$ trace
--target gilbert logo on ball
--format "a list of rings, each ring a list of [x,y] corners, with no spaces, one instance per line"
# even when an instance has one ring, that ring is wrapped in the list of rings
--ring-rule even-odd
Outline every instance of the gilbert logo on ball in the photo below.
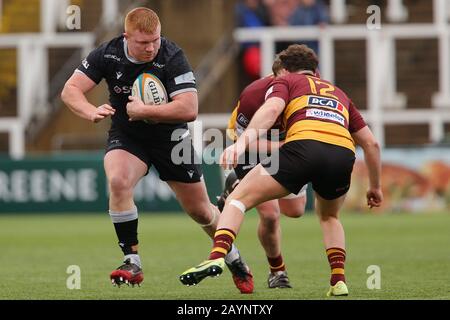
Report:
[[[132,89],[132,96],[138,97],[147,105],[157,105],[166,104],[168,101],[168,97],[167,92],[164,86],[160,80],[154,75],[149,73],[143,73],[137,77],[133,84]],[[143,120],[146,122],[151,123],[150,121]]]

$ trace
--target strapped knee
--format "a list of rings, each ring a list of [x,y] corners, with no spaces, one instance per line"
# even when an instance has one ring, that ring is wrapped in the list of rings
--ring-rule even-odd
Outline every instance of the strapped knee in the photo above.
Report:
[[[219,213],[217,213],[217,211],[212,208],[212,206],[211,204],[212,217],[210,222],[206,224],[198,224],[203,228],[213,226],[217,221],[219,217]]]

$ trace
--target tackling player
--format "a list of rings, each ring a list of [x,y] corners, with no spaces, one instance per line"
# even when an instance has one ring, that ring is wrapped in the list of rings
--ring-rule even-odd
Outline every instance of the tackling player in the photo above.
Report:
[[[280,212],[290,217],[301,217],[304,213],[306,201],[306,190],[307,184],[296,194],[292,194],[280,199],[267,201],[256,206],[257,211],[260,217],[258,228],[258,238],[265,251],[270,270],[267,282],[269,288],[291,288],[284,261],[281,252],[281,241]],[[285,75],[288,73],[282,66],[278,56],[274,61],[272,68],[273,74],[254,81],[243,90],[238,101],[237,105],[233,111],[229,121],[227,134],[234,142],[246,128],[256,112],[264,102],[266,93],[273,81],[276,77]],[[265,140],[260,138],[244,155],[244,163],[240,163],[234,168],[234,172],[230,172],[226,179],[226,188],[218,200],[218,208],[222,211],[226,198],[236,186],[238,182],[244,178],[248,172],[260,162],[262,155],[258,151],[258,147],[266,143],[268,151],[279,147],[280,141],[275,141]],[[278,121],[271,129],[281,133],[277,138],[282,141],[284,134],[280,122]],[[271,138],[269,134],[267,138]]]
[[[236,161],[256,138],[255,129],[270,129],[280,115],[287,132],[285,143],[280,149],[278,160],[271,156],[268,162],[257,166],[248,173],[227,199],[225,207],[220,217],[212,250],[207,261],[184,272],[183,275],[197,276],[200,281],[208,276],[220,274],[224,265],[223,258],[230,248],[239,230],[246,211],[265,201],[282,197],[290,193],[297,193],[304,184],[311,182],[316,198],[316,209],[323,232],[326,252],[331,269],[330,286],[327,296],[343,296],[348,294],[344,271],[346,253],[344,230],[339,220],[339,213],[350,185],[351,174],[355,158],[355,143],[362,147],[369,174],[369,188],[366,195],[369,208],[380,206],[383,199],[380,177],[381,169],[380,148],[371,131],[352,102],[342,90],[328,82],[314,76],[318,63],[318,59],[314,51],[303,45],[293,45],[279,56],[284,68],[291,73],[274,81],[268,92],[266,102],[256,113],[247,128],[234,145],[227,148],[222,154],[221,161],[224,166],[236,165]],[[275,172],[267,172],[271,162],[279,160],[279,169]]]

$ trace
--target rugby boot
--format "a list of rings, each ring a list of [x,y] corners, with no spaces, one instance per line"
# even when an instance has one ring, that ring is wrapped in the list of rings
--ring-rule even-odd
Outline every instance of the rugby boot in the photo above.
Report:
[[[327,293],[327,297],[334,296],[347,296],[348,294],[348,289],[346,285],[343,281],[338,281],[335,285],[330,287],[329,291]]]
[[[191,268],[182,273],[179,278],[183,284],[188,286],[197,284],[207,277],[219,276],[223,272],[225,265],[224,257],[219,259],[207,260],[194,267]]]
[[[268,287],[271,288],[292,288],[286,271],[276,271],[278,272],[273,272],[269,274],[268,281]]]
[[[110,277],[112,284],[119,287],[123,284],[132,285],[132,286],[136,285],[140,286],[144,278],[142,270],[137,264],[131,263],[130,259],[126,259],[123,265],[120,266],[115,270],[111,272]]]
[[[242,294],[249,294],[253,293],[254,285],[253,276],[248,266],[242,259],[239,254],[239,257],[231,262],[226,264],[232,274],[232,276],[235,286],[239,289]]]

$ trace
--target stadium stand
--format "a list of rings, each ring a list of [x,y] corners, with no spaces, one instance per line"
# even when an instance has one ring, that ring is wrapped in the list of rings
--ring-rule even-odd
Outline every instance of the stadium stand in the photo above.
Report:
[[[205,126],[224,128],[228,116],[242,87],[236,43],[249,38],[259,41],[273,36],[269,29],[264,29],[264,35],[242,29],[233,30],[233,9],[237,1],[184,0],[108,1],[109,5],[104,7],[105,0],[86,0],[60,1],[60,12],[53,11],[52,19],[48,19],[50,12],[45,5],[55,0],[4,0],[2,9],[0,59],[0,151],[18,158],[30,153],[78,149],[102,149],[107,123],[95,126],[86,126],[84,122],[75,120],[61,104],[57,96],[61,86],[88,50],[110,36],[121,32],[120,14],[134,3],[148,5],[161,13],[164,33],[185,49],[196,71],[200,96],[200,120],[205,120]],[[331,23],[325,32],[319,33],[312,27],[301,27],[276,29],[276,37],[289,37],[289,33],[303,33],[321,42],[322,75],[348,91],[359,108],[365,112],[374,131],[386,146],[433,144],[446,141],[450,133],[450,94],[448,6],[445,0],[400,1],[396,0],[380,1],[382,30],[369,32],[366,27],[368,2],[361,0],[325,1],[330,10]],[[79,5],[82,13],[81,30],[67,31],[60,20],[64,5]],[[273,42],[262,42],[262,73],[267,73],[273,53]],[[104,89],[98,88],[89,97],[99,103],[105,101]],[[187,37],[177,31],[183,30],[185,21],[189,21],[192,31]],[[40,78],[38,87],[32,80],[22,81],[25,74]],[[103,23],[107,17],[119,23],[106,29]],[[27,60],[23,50],[34,50],[33,58]],[[335,28],[349,31],[336,37]],[[116,10],[119,15],[115,20],[109,10]],[[382,61],[383,71],[373,67]],[[237,42],[231,41],[233,34]]]
[[[449,109],[450,104],[449,89],[448,15],[447,2],[438,0],[432,2],[424,1],[380,1],[381,30],[369,30],[365,23],[372,12],[366,1],[333,1],[331,16],[336,17],[335,12],[346,13],[344,19],[340,13],[341,23],[335,23],[322,31],[316,28],[279,28],[272,30],[267,29],[255,31],[240,29],[234,33],[240,42],[260,40],[264,49],[262,54],[263,74],[270,72],[270,64],[274,51],[273,42],[281,40],[291,40],[297,38],[299,33],[311,39],[319,39],[321,43],[321,74],[327,79],[336,80],[337,84],[349,92],[356,103],[365,114],[377,137],[384,145],[415,144],[414,145],[443,143],[448,135]]]

